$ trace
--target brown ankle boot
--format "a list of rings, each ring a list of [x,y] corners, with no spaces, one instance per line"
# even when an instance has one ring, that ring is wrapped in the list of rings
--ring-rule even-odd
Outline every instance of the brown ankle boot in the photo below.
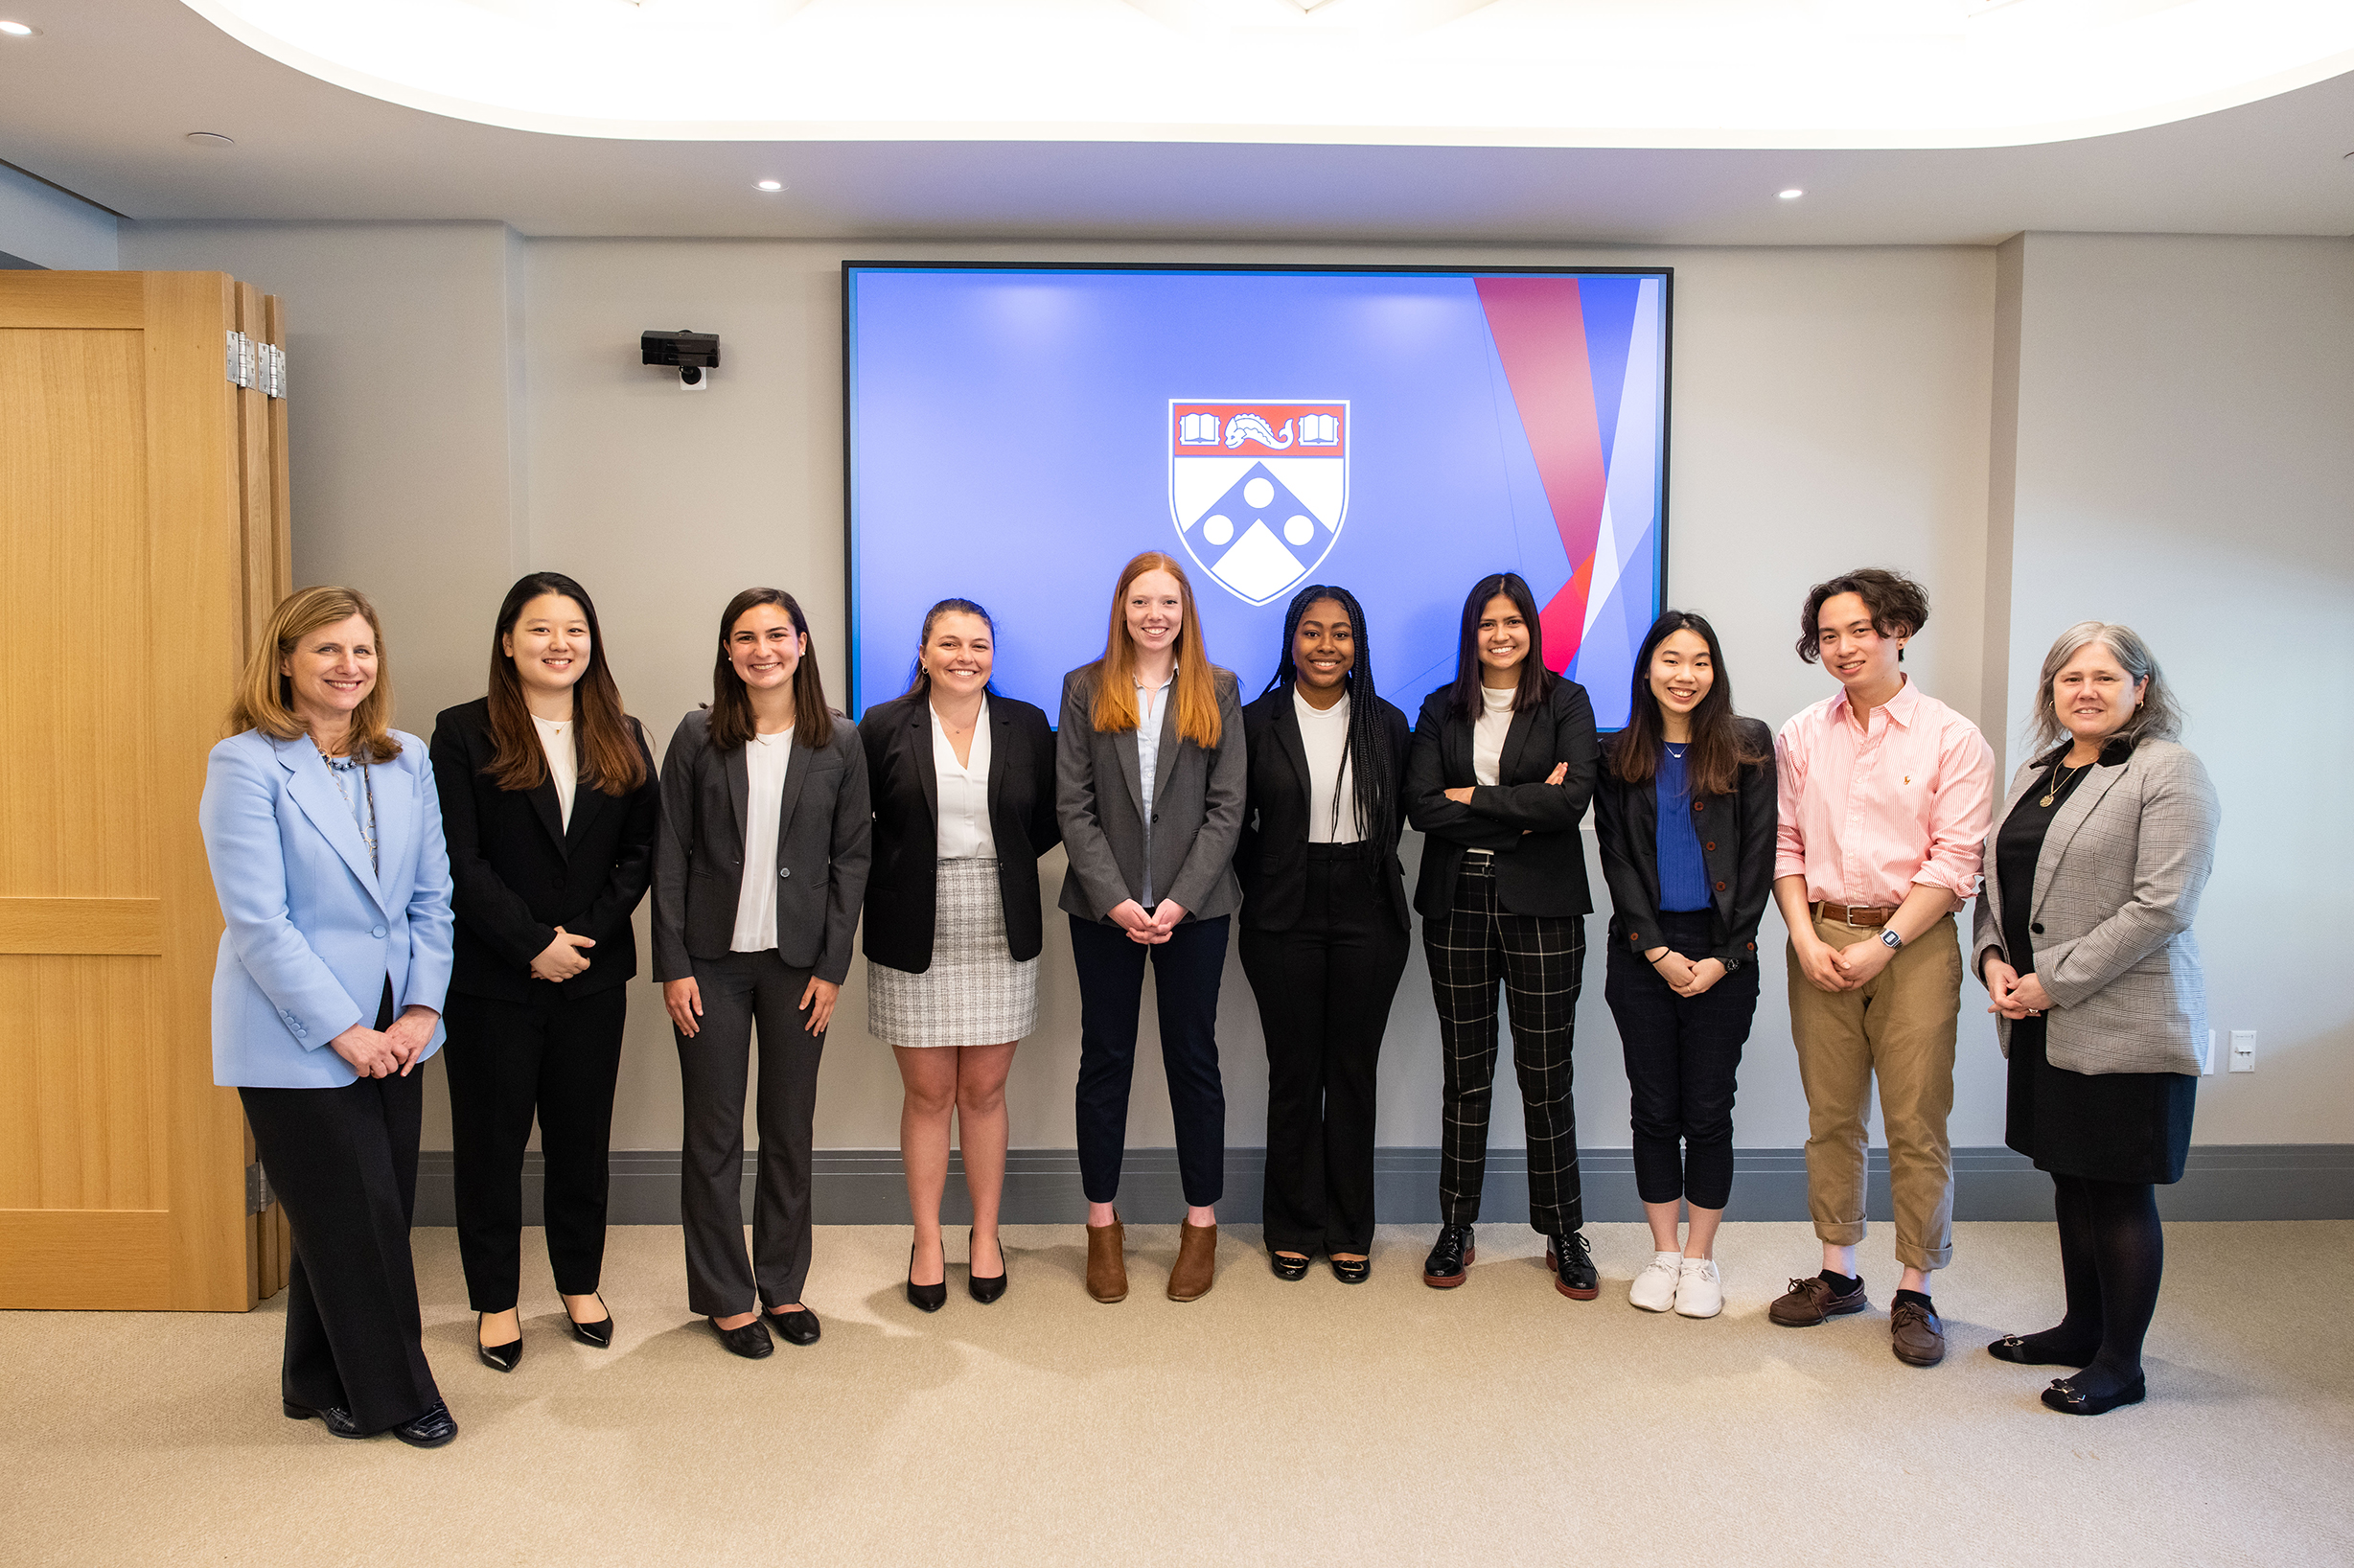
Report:
[[[1213,1281],[1217,1225],[1197,1226],[1188,1222],[1181,1225],[1180,1251],[1168,1280],[1167,1294],[1170,1300],[1182,1303],[1197,1300],[1211,1289]]]
[[[1087,1244],[1086,1287],[1090,1295],[1099,1303],[1112,1303],[1123,1301],[1128,1291],[1124,1260],[1124,1227],[1116,1219],[1108,1226],[1086,1228]]]

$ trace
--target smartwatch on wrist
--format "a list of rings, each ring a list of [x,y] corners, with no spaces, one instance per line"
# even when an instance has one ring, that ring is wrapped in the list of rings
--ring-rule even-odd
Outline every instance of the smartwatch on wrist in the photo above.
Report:
[[[1883,945],[1893,952],[1900,950],[1904,945],[1902,937],[1894,929],[1882,928],[1879,939]]]

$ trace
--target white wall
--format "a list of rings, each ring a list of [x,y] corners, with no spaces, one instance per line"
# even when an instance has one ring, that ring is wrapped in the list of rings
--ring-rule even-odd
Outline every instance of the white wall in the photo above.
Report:
[[[76,270],[110,270],[119,266],[118,219],[111,214],[9,167],[0,167],[0,253],[42,268]]]

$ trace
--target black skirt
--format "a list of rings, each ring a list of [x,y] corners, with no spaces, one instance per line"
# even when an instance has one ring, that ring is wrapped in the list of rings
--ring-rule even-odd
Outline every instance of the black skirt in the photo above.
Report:
[[[2125,1184],[2172,1184],[2181,1178],[2188,1150],[2198,1079],[2194,1076],[2168,1072],[2087,1074],[2050,1065],[2046,1055],[2046,1018],[2035,1017],[2010,1023],[2006,1143],[2047,1173]]]

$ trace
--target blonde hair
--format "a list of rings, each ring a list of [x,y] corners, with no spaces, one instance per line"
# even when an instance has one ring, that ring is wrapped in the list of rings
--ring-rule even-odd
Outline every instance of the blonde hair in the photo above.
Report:
[[[1136,648],[1125,620],[1125,600],[1131,584],[1147,571],[1161,570],[1172,575],[1179,588],[1182,618],[1178,640],[1175,700],[1178,735],[1207,750],[1218,747],[1222,729],[1213,670],[1208,659],[1189,580],[1176,561],[1166,554],[1149,551],[1137,555],[1123,567],[1113,595],[1105,653],[1096,667],[1098,675],[1090,724],[1099,734],[1136,730],[1140,718],[1135,689]]]
[[[307,635],[358,615],[367,620],[377,651],[377,680],[351,715],[350,755],[363,762],[385,762],[401,754],[402,747],[388,729],[394,702],[381,622],[373,605],[357,589],[329,586],[298,589],[274,608],[239,680],[226,721],[230,735],[255,729],[279,741],[304,737],[308,727],[292,708],[291,679],[280,672],[282,663]]]
[[[2133,680],[2147,683],[2137,709],[2118,735],[2127,740],[2178,738],[2183,716],[2147,644],[2128,626],[2087,619],[2069,628],[2055,641],[2042,663],[2035,710],[2030,721],[2033,747],[2040,751],[2071,736],[2057,715],[2053,695],[2055,679],[2083,648],[2097,643],[2107,648]]]

